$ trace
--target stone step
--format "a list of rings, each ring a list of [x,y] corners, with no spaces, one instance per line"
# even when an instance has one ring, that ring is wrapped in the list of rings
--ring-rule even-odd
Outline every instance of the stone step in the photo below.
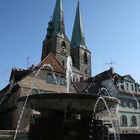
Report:
[[[13,140],[14,136],[15,135],[0,135],[0,140]],[[25,136],[17,136],[16,140],[28,140],[28,136],[26,135],[27,136],[23,135]]]
[[[0,140],[13,140],[13,135],[0,135]]]
[[[5,135],[12,134],[12,135],[16,132],[13,130],[0,130],[0,135]]]
[[[0,140],[13,140],[15,132],[14,130],[0,130]],[[16,140],[28,140],[28,134],[25,132],[22,131],[18,132]]]

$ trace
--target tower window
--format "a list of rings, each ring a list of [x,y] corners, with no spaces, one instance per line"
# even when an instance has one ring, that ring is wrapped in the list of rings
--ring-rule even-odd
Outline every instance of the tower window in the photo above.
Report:
[[[88,64],[88,61],[87,54],[88,53],[84,52],[84,64]]]
[[[62,60],[62,65],[65,66],[65,62],[63,61]]]

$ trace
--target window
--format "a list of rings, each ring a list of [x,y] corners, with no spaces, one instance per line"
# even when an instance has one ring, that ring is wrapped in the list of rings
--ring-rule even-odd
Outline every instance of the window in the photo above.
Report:
[[[59,75],[55,75],[55,74],[48,73],[47,76],[47,83],[49,83],[58,84],[59,82]]]
[[[35,94],[33,95],[38,94],[44,94],[49,92],[46,90],[42,90],[33,88],[32,90],[32,94]]]
[[[121,84],[121,89],[124,90],[124,86],[125,85]]]
[[[59,75],[56,75],[56,78],[57,84],[60,84],[60,79]]]
[[[138,87],[138,92],[140,92],[140,87]]]
[[[53,79],[52,80],[52,75],[53,74],[49,73],[47,75],[47,83],[52,83]]]
[[[32,89],[32,94],[39,94],[37,89]]]
[[[73,82],[76,82],[75,78],[73,76]]]
[[[131,119],[131,126],[137,126],[137,121],[136,116],[132,116]]]
[[[134,87],[135,86],[131,85],[131,90],[134,91]]]
[[[53,75],[52,80],[53,78],[52,83],[57,84],[59,84],[59,75],[57,75],[53,74],[52,77]]]
[[[129,85],[130,84],[126,83],[126,90],[129,90]]]
[[[65,77],[63,76],[61,76],[60,81],[60,85],[65,85]]]
[[[122,107],[126,107],[127,105],[126,100],[125,99],[121,99],[121,105]]]
[[[87,54],[88,53],[84,52],[84,64],[88,64],[88,61]]]
[[[85,69],[85,74],[87,74],[87,69]]]
[[[80,77],[80,81],[83,81],[84,79],[84,77]]]
[[[127,117],[124,115],[122,115],[120,119],[121,125],[122,126],[127,126],[128,125],[127,122]]]
[[[65,62],[63,61],[62,60],[62,65],[65,66]]]

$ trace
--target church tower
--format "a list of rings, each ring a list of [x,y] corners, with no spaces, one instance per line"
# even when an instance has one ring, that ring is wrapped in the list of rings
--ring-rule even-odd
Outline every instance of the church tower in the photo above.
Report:
[[[73,30],[71,42],[71,55],[73,63],[73,68],[74,66],[73,70],[75,81],[79,81],[81,78],[81,80],[91,77],[91,53],[88,49],[86,45],[84,34],[82,19],[80,9],[80,4],[78,0],[78,3],[76,13],[74,25]]]
[[[65,67],[66,67],[66,65],[67,57],[70,56],[70,43],[66,35],[65,30],[64,19],[63,4],[62,0],[56,0],[56,3],[52,19],[51,20],[48,24],[47,33],[45,40],[43,41],[42,54],[41,61],[43,61],[46,56],[51,52],[53,52],[58,59],[61,64]]]

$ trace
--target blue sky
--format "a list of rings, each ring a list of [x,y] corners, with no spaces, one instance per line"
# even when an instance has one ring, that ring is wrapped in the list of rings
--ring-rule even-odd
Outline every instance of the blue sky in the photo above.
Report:
[[[109,68],[110,67],[106,64],[112,61],[117,62],[114,64],[115,72],[116,72],[122,75],[131,74],[134,79],[138,82],[140,82],[139,62],[140,58],[140,7],[140,0],[80,0],[80,4],[82,15],[84,27],[86,42],[88,47],[92,53],[92,70],[93,76]],[[27,65],[35,64],[39,63],[41,55],[42,42],[45,37],[46,33],[46,29],[51,16],[52,16],[55,4],[55,0],[0,0],[0,89],[5,86],[8,82],[10,73],[12,67],[27,68]],[[77,0],[63,0],[66,33],[70,40],[71,38],[72,30],[74,21],[77,4]],[[27,64],[27,57],[29,57],[29,60]]]

